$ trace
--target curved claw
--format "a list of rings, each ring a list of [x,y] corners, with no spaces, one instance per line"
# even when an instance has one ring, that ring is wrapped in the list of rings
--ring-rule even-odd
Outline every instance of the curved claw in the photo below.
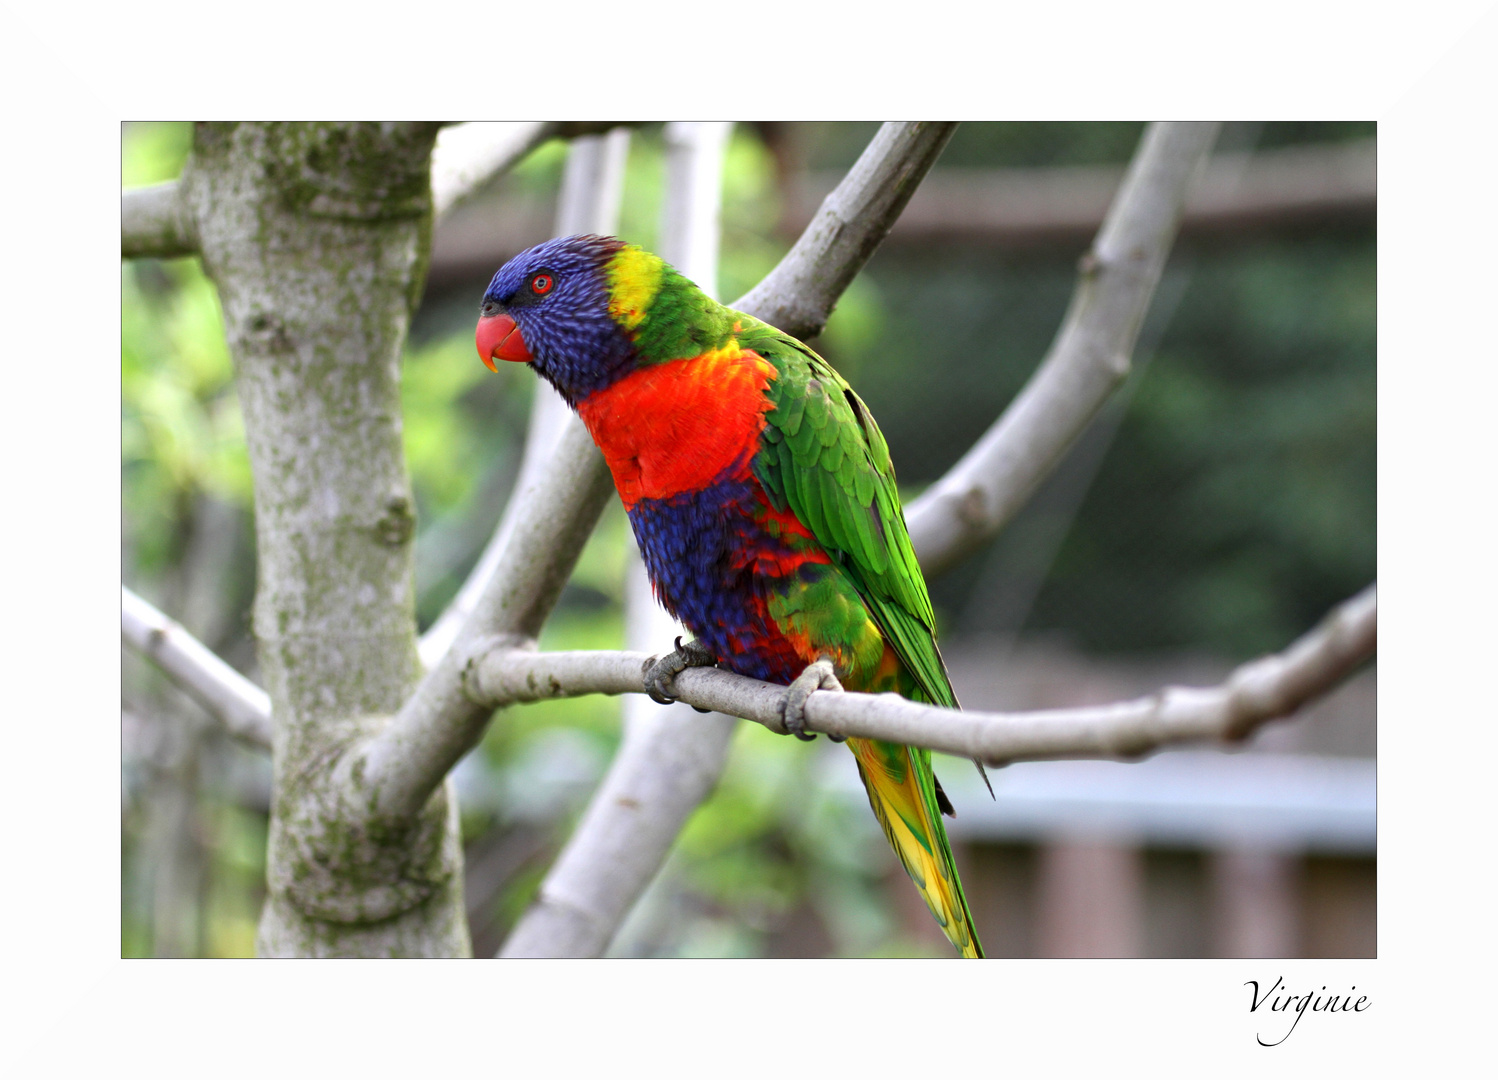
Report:
[[[843,690],[830,659],[823,657],[810,665],[792,682],[785,697],[782,711],[783,723],[788,733],[803,741],[813,741],[817,735],[805,733],[804,704],[812,692],[819,690]],[[842,737],[828,735],[831,740],[838,742],[844,741]]]
[[[716,665],[716,658],[696,640],[683,645],[680,635],[675,640],[675,648],[673,652],[654,659],[648,664],[643,673],[645,693],[654,701],[663,705],[673,704],[677,699],[670,693],[675,676],[690,667],[707,667]],[[698,709],[701,713],[711,710]]]

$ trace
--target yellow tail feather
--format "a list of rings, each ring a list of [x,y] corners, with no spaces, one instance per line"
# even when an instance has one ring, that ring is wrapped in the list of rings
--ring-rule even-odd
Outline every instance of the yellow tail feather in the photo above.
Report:
[[[966,906],[956,869],[951,861],[939,813],[922,796],[910,749],[858,738],[849,738],[846,743],[855,755],[870,804],[889,841],[946,937],[964,958],[980,958],[984,955]]]

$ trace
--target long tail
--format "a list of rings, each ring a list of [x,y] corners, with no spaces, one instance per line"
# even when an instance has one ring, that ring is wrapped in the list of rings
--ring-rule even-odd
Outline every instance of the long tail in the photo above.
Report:
[[[855,755],[870,804],[889,841],[947,938],[964,958],[980,958],[984,956],[962,888],[939,809],[929,751],[875,740],[849,738],[846,743]]]

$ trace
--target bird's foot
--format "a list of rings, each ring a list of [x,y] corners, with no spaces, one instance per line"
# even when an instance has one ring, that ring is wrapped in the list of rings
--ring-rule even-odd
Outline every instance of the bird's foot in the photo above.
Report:
[[[695,639],[683,646],[680,636],[675,639],[676,650],[664,656],[654,657],[646,666],[643,673],[645,691],[652,700],[663,705],[670,705],[678,699],[671,693],[675,676],[692,667],[710,667],[716,665],[716,657]],[[693,706],[699,713],[712,711]]]
[[[812,692],[819,690],[844,690],[835,673],[832,661],[824,657],[810,665],[794,680],[788,689],[783,706],[783,722],[787,732],[804,741],[812,741],[817,736],[805,732],[805,722],[804,709],[806,701]],[[844,737],[828,735],[833,742],[844,742]]]

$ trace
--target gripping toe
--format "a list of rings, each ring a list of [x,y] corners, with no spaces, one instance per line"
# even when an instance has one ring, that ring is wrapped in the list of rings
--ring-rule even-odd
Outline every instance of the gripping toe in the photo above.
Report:
[[[684,645],[678,635],[673,652],[653,659],[647,664],[643,672],[644,691],[653,701],[663,705],[673,704],[678,699],[672,694],[674,678],[689,667],[708,667],[716,665],[716,657],[695,640]],[[699,713],[711,710],[698,709]]]
[[[804,706],[810,694],[818,690],[834,690],[841,691],[843,687],[837,678],[831,660],[823,657],[810,665],[792,682],[785,697],[782,716],[787,733],[792,734],[802,741],[813,741],[816,736],[805,732]],[[843,741],[841,737],[829,736],[834,741]]]

